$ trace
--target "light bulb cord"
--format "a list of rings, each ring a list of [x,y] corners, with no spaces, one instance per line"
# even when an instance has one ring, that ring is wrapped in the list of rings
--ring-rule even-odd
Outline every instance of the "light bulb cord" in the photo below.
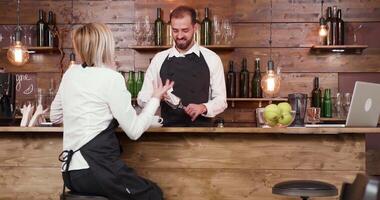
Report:
[[[273,9],[272,0],[270,2],[270,37],[269,41],[270,51],[270,60],[272,60],[272,11]]]
[[[20,0],[17,0],[17,31],[20,31]]]

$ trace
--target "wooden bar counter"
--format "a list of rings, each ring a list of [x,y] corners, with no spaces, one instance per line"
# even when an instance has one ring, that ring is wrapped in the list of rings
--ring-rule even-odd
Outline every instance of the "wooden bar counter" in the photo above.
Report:
[[[357,173],[364,173],[366,168],[365,134],[380,134],[380,128],[267,128],[233,127],[217,128],[151,128],[137,141],[131,141],[120,129],[118,135],[124,149],[123,158],[128,165],[136,169],[138,173],[158,183],[164,191],[166,200],[232,200],[255,199],[259,200],[282,199],[293,199],[270,194],[272,186],[281,181],[299,179],[309,179],[325,181],[333,184],[340,188],[343,181],[351,182]],[[58,156],[62,149],[62,127],[36,127],[32,128],[10,127],[0,127],[0,199],[58,199],[62,186]],[[335,197],[323,199],[338,199]]]

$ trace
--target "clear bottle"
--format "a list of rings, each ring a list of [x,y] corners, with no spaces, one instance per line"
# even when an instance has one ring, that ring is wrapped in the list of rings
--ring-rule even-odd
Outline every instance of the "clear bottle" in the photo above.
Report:
[[[333,116],[338,118],[340,119],[344,118],[344,112],[342,99],[342,95],[338,92],[336,95],[336,97],[334,107],[334,114]]]
[[[247,69],[247,59],[245,58],[243,58],[242,63],[242,68],[240,72],[240,82],[239,86],[240,88],[239,97],[242,98],[248,98],[249,96],[249,71]]]
[[[154,33],[155,35],[155,44],[156,46],[160,46],[163,45],[163,29],[164,23],[162,19],[161,18],[161,8],[157,8],[157,19],[155,21]]]
[[[227,87],[227,97],[230,98],[235,98],[236,96],[236,73],[234,71],[234,63],[233,61],[229,61],[229,71],[227,72],[226,85],[227,83],[226,89]]]
[[[209,18],[209,8],[205,8],[205,17],[202,22],[201,25],[201,44],[204,45],[211,45],[211,20]]]
[[[262,98],[263,96],[263,94],[261,86],[261,79],[260,62],[260,58],[256,58],[255,63],[255,70],[254,75],[252,79],[252,97],[255,98]]]

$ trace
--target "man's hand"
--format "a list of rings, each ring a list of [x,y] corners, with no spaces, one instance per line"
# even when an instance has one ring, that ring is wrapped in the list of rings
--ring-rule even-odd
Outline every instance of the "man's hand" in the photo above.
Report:
[[[199,115],[204,113],[207,112],[207,109],[205,105],[201,104],[190,104],[184,108],[185,112],[190,116],[192,121],[194,121]]]

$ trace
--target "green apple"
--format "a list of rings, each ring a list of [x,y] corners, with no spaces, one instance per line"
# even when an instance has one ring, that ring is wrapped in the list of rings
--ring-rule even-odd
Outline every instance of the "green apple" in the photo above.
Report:
[[[281,115],[280,111],[277,106],[277,105],[274,104],[270,104],[264,108],[264,111],[263,116],[265,120],[268,124],[270,126],[275,126],[278,122],[279,119]]]
[[[264,113],[267,112],[273,112],[279,115],[281,114],[281,111],[276,104],[271,104],[267,105],[264,109]]]
[[[282,113],[281,117],[279,118],[278,122],[283,125],[289,125],[292,121],[292,117],[291,113],[285,112],[286,113]]]
[[[277,105],[278,107],[279,110],[280,108],[281,113],[290,113],[292,109],[290,104],[286,102],[282,102]]]

